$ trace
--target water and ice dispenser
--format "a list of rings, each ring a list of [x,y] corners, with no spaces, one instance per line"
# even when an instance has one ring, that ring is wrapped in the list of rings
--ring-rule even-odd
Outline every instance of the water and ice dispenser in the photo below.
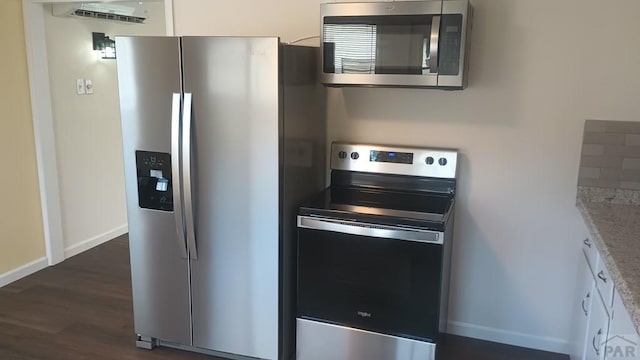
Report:
[[[173,211],[173,197],[172,184],[171,161],[171,155],[167,153],[152,152],[144,151],[136,151],[136,159],[138,186],[139,207],[143,208],[166,211]]]

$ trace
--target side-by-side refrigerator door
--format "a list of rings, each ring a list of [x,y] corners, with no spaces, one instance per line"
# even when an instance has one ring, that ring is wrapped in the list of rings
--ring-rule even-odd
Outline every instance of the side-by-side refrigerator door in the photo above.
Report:
[[[117,62],[123,141],[134,310],[135,331],[139,335],[189,345],[191,340],[188,263],[181,205],[179,148],[182,95],[181,82],[180,45],[178,38],[144,37],[117,37]]]
[[[187,195],[187,177],[185,173],[185,208],[192,199],[193,217],[185,211],[191,253],[193,330],[194,346],[222,352],[264,359],[278,359],[278,335],[279,163],[280,151],[279,40],[275,38],[206,38],[186,37],[182,39],[185,98],[192,93],[191,144],[182,148],[191,151],[191,195]]]

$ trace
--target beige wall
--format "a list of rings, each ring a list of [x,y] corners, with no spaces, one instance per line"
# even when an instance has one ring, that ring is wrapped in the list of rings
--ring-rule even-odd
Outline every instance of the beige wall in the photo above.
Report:
[[[570,332],[569,322],[576,303],[573,292],[579,249],[574,228],[577,216],[574,204],[583,121],[588,118],[640,121],[640,69],[640,49],[638,45],[640,2],[633,0],[606,1],[602,0],[475,0],[476,17],[472,37],[470,86],[460,93],[434,90],[364,88],[328,89],[329,139],[459,148],[461,158],[450,308],[451,330],[457,333],[557,351],[566,351]],[[174,3],[176,34],[253,35],[281,35],[286,42],[319,33],[319,0],[235,1],[182,0]]]
[[[50,5],[45,6],[45,21],[56,145],[63,225],[64,242],[68,256],[102,240],[107,240],[127,229],[119,104],[115,60],[101,59],[92,49],[92,32],[102,32],[113,38],[117,35],[165,35],[163,2],[144,2],[149,14],[148,20],[142,25],[73,17],[53,17]],[[94,91],[93,95],[76,95],[75,83],[78,78],[93,80]]]
[[[3,48],[0,58],[0,135],[0,163],[2,167],[0,179],[0,198],[2,202],[0,209],[0,275],[28,263],[46,257],[38,186],[37,169],[32,120],[30,106],[29,83],[27,69],[22,10],[22,2],[18,0],[2,0],[0,4],[0,42]]]

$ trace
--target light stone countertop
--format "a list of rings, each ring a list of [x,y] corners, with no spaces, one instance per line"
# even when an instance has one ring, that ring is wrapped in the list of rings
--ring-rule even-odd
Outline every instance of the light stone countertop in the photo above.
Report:
[[[639,334],[640,334],[640,191],[596,188],[579,186],[577,197],[577,207],[582,215],[595,244],[620,296]]]

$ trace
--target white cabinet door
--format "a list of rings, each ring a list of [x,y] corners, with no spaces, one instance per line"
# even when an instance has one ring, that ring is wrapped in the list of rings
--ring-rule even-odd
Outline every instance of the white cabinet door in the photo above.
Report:
[[[595,272],[596,266],[600,261],[600,256],[593,241],[586,228],[581,227],[581,233],[583,234],[582,243],[582,251],[587,258],[588,263],[591,268],[591,270]]]
[[[640,354],[637,346],[639,338],[635,328],[629,315],[616,289],[614,293],[613,309],[611,317],[608,340],[605,349],[608,358],[614,359],[635,360],[640,360]]]
[[[592,303],[590,316],[587,333],[585,360],[603,360],[607,358],[605,352],[605,347],[608,336],[609,322],[609,315],[600,297],[598,296],[592,296]]]
[[[602,258],[599,257],[594,273],[596,277],[596,285],[608,312],[611,312],[613,301],[614,285],[612,280]]]
[[[587,344],[587,327],[588,327],[592,301],[595,290],[595,283],[591,271],[587,263],[586,259],[579,264],[581,264],[578,276],[578,289],[576,299],[573,308],[573,332],[571,358],[573,360],[583,360],[585,357],[585,352]]]
[[[590,267],[595,274],[596,267],[599,261],[599,254],[596,248],[593,240],[591,235],[588,230],[582,218],[580,217],[577,231],[582,243],[582,249],[586,257]]]

